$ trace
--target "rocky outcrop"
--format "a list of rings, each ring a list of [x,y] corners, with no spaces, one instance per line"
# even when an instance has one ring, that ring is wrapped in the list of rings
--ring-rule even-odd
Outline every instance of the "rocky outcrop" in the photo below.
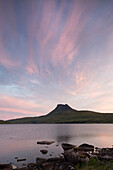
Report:
[[[79,150],[72,148],[74,149],[69,150],[64,152],[64,156],[65,160],[72,163],[76,165],[77,164],[83,162],[87,163],[89,160],[89,156],[90,158],[89,154],[86,153],[86,152]]]

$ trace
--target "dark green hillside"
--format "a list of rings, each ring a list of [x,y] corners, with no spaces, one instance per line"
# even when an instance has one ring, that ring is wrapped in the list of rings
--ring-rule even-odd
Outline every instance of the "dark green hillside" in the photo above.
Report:
[[[101,113],[90,111],[78,111],[71,108],[71,107],[67,105],[63,105],[59,104],[61,105],[57,105],[57,107],[52,111],[48,114],[44,116],[36,117],[28,117],[17,119],[9,120],[10,123],[22,123],[20,124],[27,123],[25,124],[31,123],[35,124],[36,123],[113,123],[113,114],[109,113]]]
[[[0,120],[0,124],[10,124],[10,122],[6,121]]]

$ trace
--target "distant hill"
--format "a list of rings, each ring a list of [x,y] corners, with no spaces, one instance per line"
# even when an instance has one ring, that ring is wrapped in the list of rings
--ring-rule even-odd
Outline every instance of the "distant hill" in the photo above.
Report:
[[[6,121],[0,120],[0,124],[10,124],[10,122]]]
[[[58,104],[56,108],[52,111],[51,112],[44,116],[36,117],[28,117],[16,119],[13,119],[8,121],[9,123],[18,124],[36,124],[45,123],[49,124],[56,123],[113,123],[113,114],[111,113],[101,113],[90,111],[84,110],[80,111],[73,109],[68,105],[67,104],[63,105],[64,104]]]

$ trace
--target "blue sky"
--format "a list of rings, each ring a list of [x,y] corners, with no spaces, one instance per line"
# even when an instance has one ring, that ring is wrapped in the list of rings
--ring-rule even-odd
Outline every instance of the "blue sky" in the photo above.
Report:
[[[0,119],[6,119],[29,116],[37,116],[46,114],[50,111],[59,103],[67,103],[72,107],[80,110],[85,109],[103,112],[109,112],[113,113],[113,0],[59,0],[10,0],[0,0]]]

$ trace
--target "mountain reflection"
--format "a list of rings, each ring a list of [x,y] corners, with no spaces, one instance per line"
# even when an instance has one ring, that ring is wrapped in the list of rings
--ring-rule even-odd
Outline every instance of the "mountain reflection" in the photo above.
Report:
[[[57,138],[56,139],[57,143],[65,142],[69,142],[71,137],[72,136],[66,135],[67,136],[61,135],[63,136],[56,136]]]
[[[62,126],[60,125],[56,127],[56,139],[57,143],[68,142],[69,142],[72,137],[71,134],[72,134],[71,131],[72,130],[69,126],[65,125]]]

